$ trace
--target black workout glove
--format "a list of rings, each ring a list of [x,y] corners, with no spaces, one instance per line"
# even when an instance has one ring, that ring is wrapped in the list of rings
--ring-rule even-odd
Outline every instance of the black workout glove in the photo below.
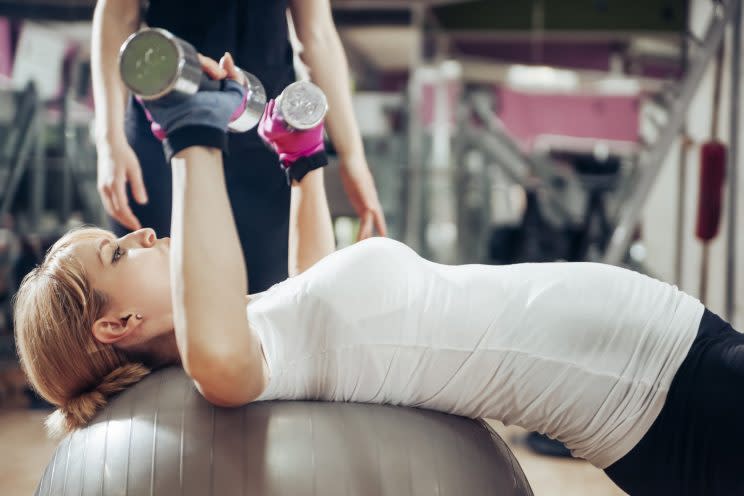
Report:
[[[166,158],[169,162],[176,153],[191,146],[202,146],[222,149],[223,152],[227,150],[227,131],[229,122],[234,113],[243,103],[245,95],[245,87],[236,81],[227,78],[223,82],[221,91],[200,91],[190,97],[175,99],[167,97],[156,100],[142,102],[152,121],[157,122],[166,135],[163,145]]]

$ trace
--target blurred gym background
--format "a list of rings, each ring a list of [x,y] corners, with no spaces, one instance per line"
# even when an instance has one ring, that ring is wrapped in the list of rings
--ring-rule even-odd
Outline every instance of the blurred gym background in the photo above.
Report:
[[[744,190],[744,173],[737,173],[742,136],[740,125],[741,0],[528,0],[520,2],[485,0],[332,0],[334,17],[352,69],[355,109],[392,236],[409,244],[425,257],[439,262],[500,264],[562,260],[588,260],[626,266],[680,286],[738,327],[744,328],[744,267],[744,233],[738,230],[744,211],[737,195]],[[28,391],[15,359],[10,300],[21,278],[65,230],[80,223],[103,224],[105,219],[96,187],[96,156],[91,134],[94,114],[90,80],[90,22],[95,0],[0,0],[0,446],[0,494],[31,493],[54,446],[43,436],[44,405]],[[524,447],[519,432],[503,429],[537,494],[621,494],[603,474],[580,461],[539,457]],[[354,240],[355,220],[332,164],[327,175],[330,203],[340,246]]]

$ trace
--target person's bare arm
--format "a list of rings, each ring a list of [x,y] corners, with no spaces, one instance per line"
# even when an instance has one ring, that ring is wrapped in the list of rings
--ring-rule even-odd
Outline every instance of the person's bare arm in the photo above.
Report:
[[[289,236],[289,273],[290,277],[300,274],[312,266],[318,261],[334,251],[335,247],[334,234],[323,181],[323,168],[310,171],[300,182],[293,181],[291,187],[290,223]]]
[[[118,55],[121,46],[128,36],[137,30],[140,22],[140,0],[99,0],[96,5],[92,22],[91,59],[92,84],[96,109],[96,140],[124,139],[124,114],[127,91],[119,75],[118,64]]]
[[[254,399],[264,391],[268,378],[259,338],[247,321],[245,297],[248,285],[244,260],[226,189],[220,150],[201,147],[189,147],[177,154],[171,162],[173,174],[173,202],[171,232],[171,275],[174,321],[177,343],[184,367],[206,399],[215,404],[225,406],[242,405]]]
[[[329,109],[326,121],[328,133],[338,153],[343,184],[352,205],[361,219],[359,238],[365,238],[373,235],[373,227],[382,236],[386,235],[386,224],[373,179],[367,163],[359,129],[353,111],[351,96],[351,86],[347,59],[332,17],[331,8],[329,0],[292,0],[290,4],[292,17],[298,38],[304,47],[300,57],[310,70],[310,77],[325,93],[328,99]]]
[[[97,156],[97,186],[102,203],[107,213],[127,228],[135,230],[142,226],[130,208],[126,190],[128,182],[136,202],[143,204],[147,202],[147,196],[138,159],[127,141],[124,130],[124,120],[127,92],[119,74],[118,55],[121,46],[128,36],[137,30],[140,24],[140,0],[99,0],[96,5],[93,19],[91,41],[91,74],[96,113],[95,129]]]

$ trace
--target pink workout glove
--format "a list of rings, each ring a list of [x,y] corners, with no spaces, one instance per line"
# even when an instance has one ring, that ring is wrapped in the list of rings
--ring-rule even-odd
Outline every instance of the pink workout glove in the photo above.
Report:
[[[282,118],[275,111],[275,102],[272,98],[267,104],[258,126],[258,133],[262,140],[276,152],[279,156],[281,166],[287,175],[287,179],[290,184],[292,179],[299,181],[310,171],[324,166],[328,163],[323,141],[323,131],[324,127],[322,122],[313,128],[306,130],[292,130],[288,129]]]

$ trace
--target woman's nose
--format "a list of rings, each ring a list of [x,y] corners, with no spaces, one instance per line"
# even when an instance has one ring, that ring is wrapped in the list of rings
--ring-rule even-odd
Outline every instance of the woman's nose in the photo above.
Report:
[[[146,243],[146,246],[150,246],[154,245],[157,239],[157,238],[156,234],[154,230],[150,228],[146,228],[142,230],[144,231],[143,235],[143,240],[145,245]]]
[[[132,237],[132,241],[144,247],[149,247],[155,244],[157,238],[154,230],[150,228],[144,228],[130,234]]]

